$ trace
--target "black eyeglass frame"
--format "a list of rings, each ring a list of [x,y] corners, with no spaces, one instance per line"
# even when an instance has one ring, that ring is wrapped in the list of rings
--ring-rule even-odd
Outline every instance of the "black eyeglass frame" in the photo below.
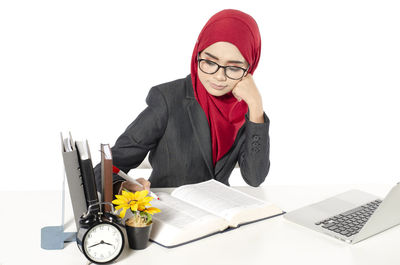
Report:
[[[199,58],[200,53],[198,53],[197,58],[198,64],[201,71],[206,74],[214,74],[219,71],[220,68],[222,68],[224,69],[224,73],[227,78],[234,80],[239,80],[246,76],[250,67],[250,65],[246,68],[244,68],[236,66],[222,66],[215,62],[210,60],[206,59]],[[212,73],[205,72],[202,68],[201,70],[200,63],[201,61],[205,61],[210,62],[217,65],[219,67]],[[230,67],[233,68],[238,68],[244,71],[242,76],[241,77],[236,79],[234,78],[229,77],[226,73],[226,69]]]

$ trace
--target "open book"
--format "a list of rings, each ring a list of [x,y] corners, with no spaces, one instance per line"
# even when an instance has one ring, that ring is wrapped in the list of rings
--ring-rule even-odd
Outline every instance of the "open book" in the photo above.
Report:
[[[283,214],[284,212],[276,206],[268,202],[263,201],[236,190],[214,180],[211,180],[197,184],[185,185],[175,189],[171,194],[160,192],[156,192],[160,199],[151,201],[152,206],[162,209],[160,213],[153,215],[153,226],[150,239],[154,242],[165,247],[174,247],[200,239],[245,224]]]

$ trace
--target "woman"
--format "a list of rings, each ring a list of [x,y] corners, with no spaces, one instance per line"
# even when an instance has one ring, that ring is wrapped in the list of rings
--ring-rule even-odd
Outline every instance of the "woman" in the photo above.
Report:
[[[269,170],[269,121],[263,110],[261,97],[252,77],[260,59],[261,41],[256,21],[250,16],[238,10],[223,10],[211,17],[202,30],[195,45],[191,62],[191,74],[184,78],[152,87],[146,99],[148,107],[134,120],[117,140],[112,152],[114,165],[125,172],[140,165],[149,151],[149,161],[153,169],[149,180],[138,179],[146,189],[150,189],[150,182],[153,187],[174,187],[214,179],[229,185],[228,179],[237,161],[244,179],[250,186],[259,186],[265,179]],[[123,188],[134,191],[141,188],[114,175],[114,191],[119,191]],[[100,188],[100,164],[95,167],[96,185]]]

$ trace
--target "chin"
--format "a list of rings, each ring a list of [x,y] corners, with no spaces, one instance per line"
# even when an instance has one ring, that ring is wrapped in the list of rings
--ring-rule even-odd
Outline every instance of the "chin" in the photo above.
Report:
[[[212,87],[208,82],[206,87],[205,85],[205,87],[209,94],[210,94],[214,96],[222,96],[230,92],[231,90],[229,86],[226,87],[222,89],[216,89],[213,87]]]
[[[230,90],[229,89],[217,90],[213,88],[208,88],[206,89],[208,93],[214,96],[222,96],[230,92]]]

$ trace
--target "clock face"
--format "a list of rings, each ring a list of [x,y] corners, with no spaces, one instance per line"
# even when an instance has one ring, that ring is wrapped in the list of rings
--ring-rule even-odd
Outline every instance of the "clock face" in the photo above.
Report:
[[[106,223],[102,223],[95,226],[88,231],[84,239],[83,246],[84,251],[90,259],[91,259],[95,262],[108,262],[116,258],[121,253],[123,246],[123,236],[119,229],[113,225]]]

